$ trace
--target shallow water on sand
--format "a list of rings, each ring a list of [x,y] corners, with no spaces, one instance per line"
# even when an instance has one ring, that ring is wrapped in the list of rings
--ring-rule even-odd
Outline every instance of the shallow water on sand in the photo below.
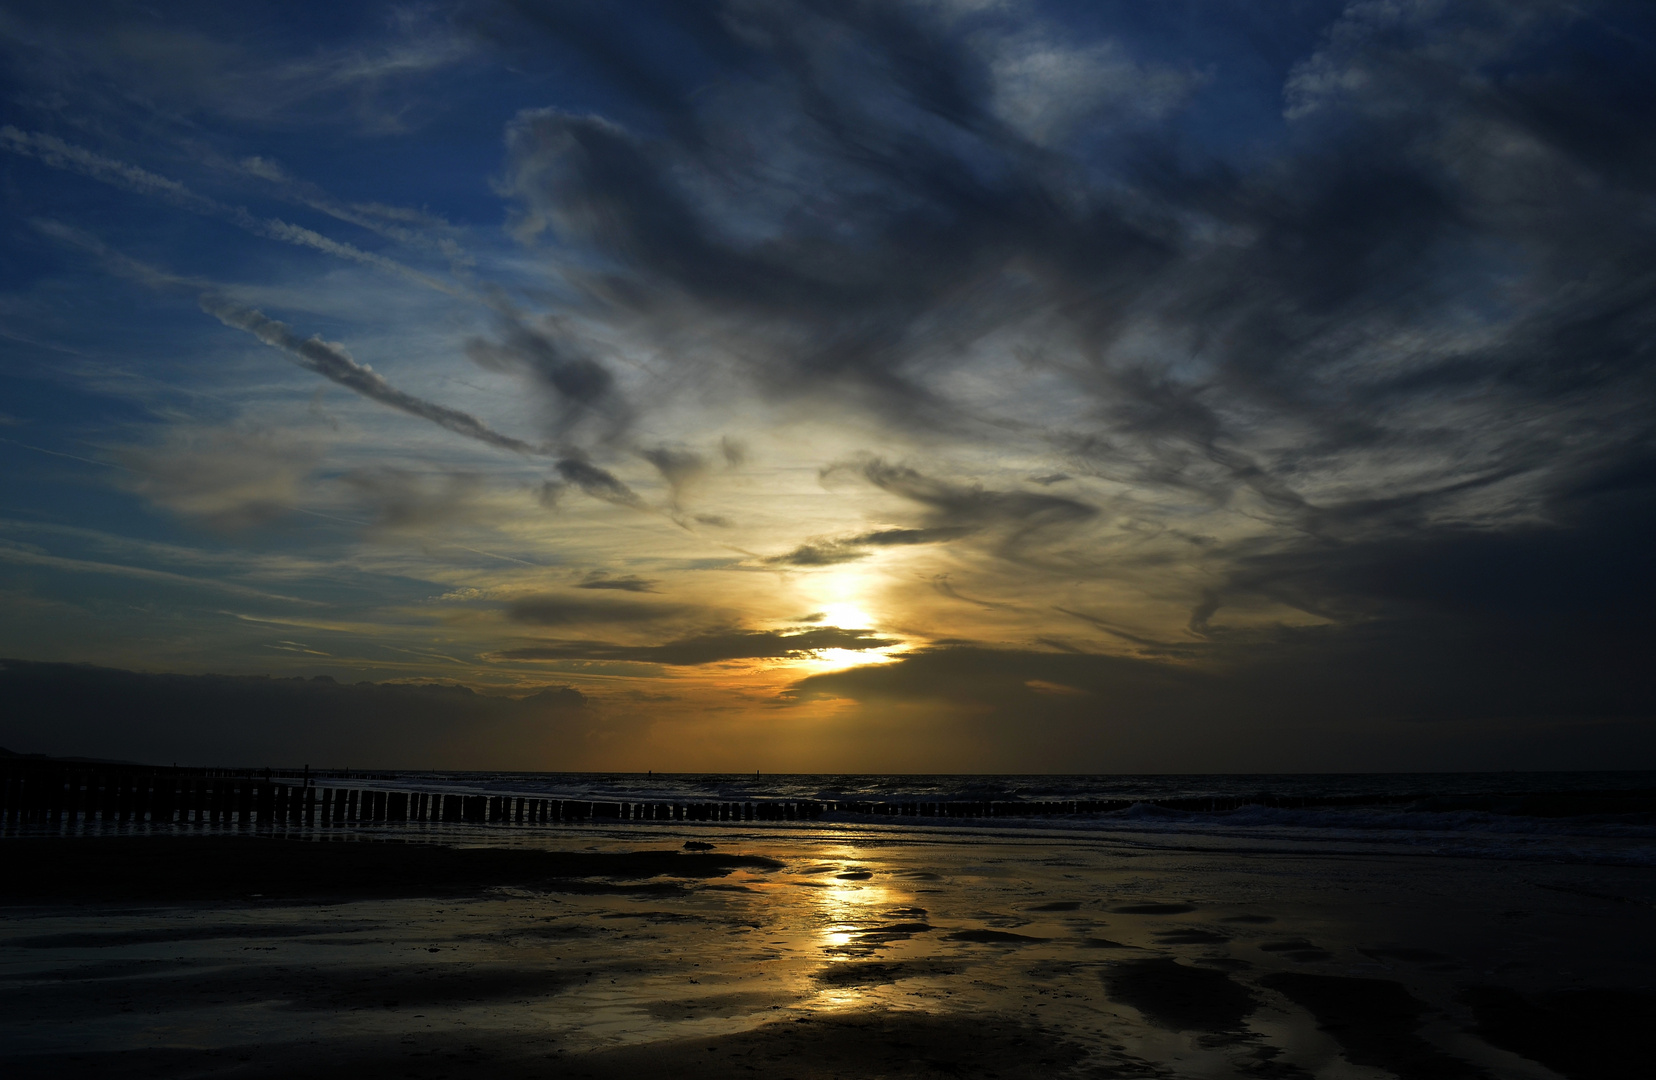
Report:
[[[92,1069],[147,1075],[457,1075],[627,1074],[644,1060],[691,1075],[1014,1075],[1349,1077],[1597,1076],[1615,1036],[1566,1031],[1584,992],[1609,992],[1603,1011],[1655,1019],[1656,873],[1639,866],[1589,866],[1353,850],[1287,851],[1196,845],[1180,851],[1058,831],[852,826],[732,826],[458,831],[448,839],[596,852],[675,847],[690,839],[778,861],[713,877],[484,890],[468,895],[299,902],[250,896],[205,904],[12,906],[0,928],[0,1038],[6,1075],[69,1075]],[[1560,1029],[1551,1043],[1521,1034],[1551,1024]]]

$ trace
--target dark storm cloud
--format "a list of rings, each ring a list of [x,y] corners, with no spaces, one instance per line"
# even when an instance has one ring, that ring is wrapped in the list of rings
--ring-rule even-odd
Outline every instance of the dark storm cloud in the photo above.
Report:
[[[645,662],[674,666],[693,666],[745,659],[800,659],[822,649],[871,650],[899,644],[895,639],[881,638],[868,631],[833,627],[816,627],[789,631],[727,631],[691,636],[656,645],[628,645],[597,641],[561,641],[504,651],[496,655],[502,659],[529,660],[591,660]]]
[[[516,698],[485,696],[459,685],[338,683],[331,679],[146,674],[91,666],[0,660],[0,741],[9,749],[137,760],[142,762],[242,766],[421,767],[440,760],[459,768],[521,767],[528,756],[554,757],[558,746],[585,729],[585,697],[571,687],[550,687]]]

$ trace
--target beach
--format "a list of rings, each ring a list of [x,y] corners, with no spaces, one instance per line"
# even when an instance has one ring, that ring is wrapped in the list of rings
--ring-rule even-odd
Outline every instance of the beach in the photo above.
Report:
[[[288,836],[229,833],[8,838],[0,946],[6,1076],[408,1076],[1123,1077],[1614,1077],[1640,1074],[1656,1009],[1656,872],[1652,868],[1274,842],[1154,841],[1055,828],[853,822],[763,826],[739,822],[661,829],[613,826]]]

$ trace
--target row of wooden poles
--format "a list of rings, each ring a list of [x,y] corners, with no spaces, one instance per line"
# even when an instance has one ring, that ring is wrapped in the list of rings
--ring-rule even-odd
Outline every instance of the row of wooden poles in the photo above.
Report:
[[[93,766],[74,768],[19,768],[0,775],[0,824],[146,823],[150,824],[319,826],[417,822],[517,824],[600,821],[679,822],[817,820],[827,813],[873,817],[992,818],[1077,815],[1119,811],[1135,805],[1134,800],[1002,801],[883,801],[779,800],[695,802],[589,801],[516,796],[352,789],[277,782],[269,778],[223,775],[203,770],[142,770]],[[1158,807],[1189,812],[1224,812],[1250,804],[1292,808],[1411,800],[1414,796],[1337,798],[1258,795],[1246,797],[1206,797],[1153,800]]]
[[[596,821],[793,821],[818,819],[831,804],[805,800],[687,803],[569,800],[516,796],[349,789],[288,784],[244,779],[91,773],[62,776],[10,776],[0,779],[0,823],[54,825],[97,822],[231,826],[265,825],[318,826],[411,823],[543,824]]]

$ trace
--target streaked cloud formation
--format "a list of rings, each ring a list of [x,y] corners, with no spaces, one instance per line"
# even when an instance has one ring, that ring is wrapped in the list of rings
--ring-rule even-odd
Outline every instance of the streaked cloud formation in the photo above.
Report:
[[[1067,4],[738,0],[613,4],[478,1],[319,15],[184,7],[160,16],[113,4],[97,18],[24,4],[0,21],[14,91],[0,126],[12,243],[5,288],[7,515],[0,527],[5,656],[160,671],[470,685],[494,701],[569,687],[585,703],[531,751],[546,766],[814,769],[1222,769],[1614,765],[1656,748],[1646,612],[1656,597],[1645,537],[1656,522],[1656,216],[1654,18],[1632,3]]]

